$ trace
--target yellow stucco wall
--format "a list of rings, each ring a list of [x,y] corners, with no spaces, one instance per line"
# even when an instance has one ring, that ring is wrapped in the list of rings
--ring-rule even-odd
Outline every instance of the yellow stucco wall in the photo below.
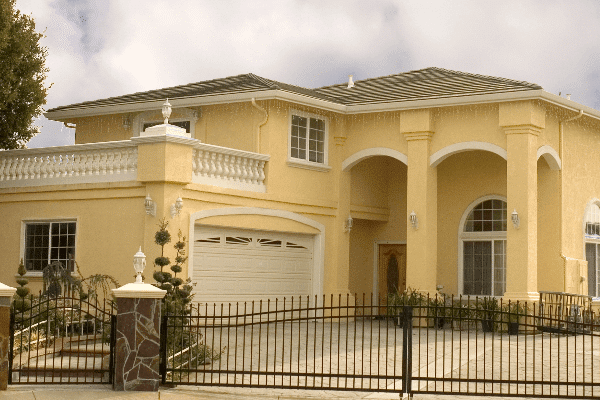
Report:
[[[187,237],[190,231],[189,216],[193,213],[217,208],[248,207],[284,210],[305,216],[325,226],[324,292],[370,292],[373,287],[373,244],[378,241],[407,242],[421,233],[407,228],[408,213],[415,207],[422,223],[428,223],[427,240],[418,240],[419,251],[433,251],[433,266],[426,275],[427,290],[443,284],[446,293],[458,293],[460,219],[469,205],[481,197],[490,195],[509,196],[508,186],[515,176],[507,172],[507,160],[488,151],[470,150],[451,155],[436,166],[429,166],[430,155],[456,143],[485,142],[507,150],[506,128],[525,123],[535,127],[537,136],[528,142],[533,150],[547,144],[559,152],[559,121],[574,115],[536,102],[450,107],[416,111],[399,111],[343,115],[277,100],[257,101],[269,113],[266,124],[257,130],[265,115],[248,102],[203,106],[195,127],[196,137],[205,143],[271,155],[265,168],[267,193],[256,193],[191,183],[191,145],[178,143],[139,143],[138,182],[116,184],[72,185],[23,189],[0,189],[1,215],[5,229],[0,231],[0,247],[6,250],[6,265],[1,269],[0,281],[12,285],[20,256],[22,220],[66,217],[78,219],[77,260],[85,273],[107,271],[124,283],[132,279],[131,258],[141,244],[151,265],[159,250],[152,242],[160,218],[168,217],[174,238],[179,230]],[[550,169],[545,160],[533,160],[537,176],[536,221],[529,221],[523,216],[524,229],[510,235],[527,235],[534,231],[537,239],[537,287],[541,290],[560,290],[564,287],[563,256],[585,259],[582,227],[584,208],[594,198],[600,198],[600,181],[596,179],[596,149],[600,148],[600,126],[585,118],[565,125],[562,183],[564,189],[561,233],[560,172]],[[314,170],[304,168],[288,161],[290,110],[315,114],[327,120],[328,168]],[[122,128],[123,114],[76,119],[76,142],[83,143],[129,139],[133,133]],[[221,216],[202,219],[201,224],[315,234],[314,228],[281,218],[261,216]],[[384,148],[407,156],[409,164],[418,157],[419,173],[429,181],[418,193],[427,193],[429,204],[419,204],[419,198],[410,198],[409,167],[389,156],[377,156],[361,160],[348,171],[342,171],[342,162],[357,153],[374,148]],[[142,200],[148,193],[158,205],[157,217],[145,215]],[[185,200],[182,215],[171,219],[168,210],[178,196]],[[356,219],[350,234],[344,232],[344,223],[349,214]],[[414,131],[424,135],[419,143],[407,142]],[[532,196],[521,198],[517,201],[531,201]]]

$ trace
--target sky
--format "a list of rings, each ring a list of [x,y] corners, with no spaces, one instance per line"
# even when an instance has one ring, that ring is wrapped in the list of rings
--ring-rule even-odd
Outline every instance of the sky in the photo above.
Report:
[[[48,50],[47,65],[49,90],[45,109],[91,100],[248,73],[283,82],[310,88],[346,82],[351,73],[358,80],[434,67],[532,82],[553,93],[571,94],[571,100],[600,110],[600,0],[487,1],[321,0],[176,0],[16,0],[17,8],[35,19],[36,30],[45,34],[42,43]],[[74,130],[40,116],[35,122],[41,132],[27,144],[31,148],[74,144]]]

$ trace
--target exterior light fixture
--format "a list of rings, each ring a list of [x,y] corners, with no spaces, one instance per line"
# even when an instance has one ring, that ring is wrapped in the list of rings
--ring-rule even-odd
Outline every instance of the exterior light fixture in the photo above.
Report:
[[[146,258],[145,254],[141,251],[141,245],[138,251],[134,256],[133,266],[136,273],[137,274],[135,283],[143,283],[142,280],[142,274],[146,266]]]
[[[170,117],[172,109],[171,105],[168,101],[168,97],[162,107],[162,115],[164,119],[164,124],[168,124],[168,118]]]
[[[123,116],[123,127],[126,131],[130,129],[131,127],[131,120],[129,116],[125,116],[124,118]]]
[[[418,219],[416,214],[414,210],[410,213],[409,218],[411,226],[416,230],[417,228],[418,230]]]
[[[520,222],[520,218],[515,208],[511,215],[511,220],[515,228],[515,229],[519,229]]]
[[[148,194],[145,199],[145,210],[147,215],[156,216],[156,204],[151,198],[149,194]]]
[[[181,212],[183,207],[183,200],[180,198],[182,197],[178,197],[175,203],[171,205],[170,214],[171,214],[171,218],[176,218],[174,217],[180,215]]]
[[[353,224],[353,218],[349,214],[347,218],[345,221],[345,232],[350,232],[352,228]]]

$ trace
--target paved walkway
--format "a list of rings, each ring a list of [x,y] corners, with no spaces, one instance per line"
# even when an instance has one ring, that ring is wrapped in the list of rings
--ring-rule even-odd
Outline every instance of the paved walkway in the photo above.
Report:
[[[15,400],[127,400],[197,400],[201,399],[214,400],[247,400],[252,399],[275,400],[322,399],[400,399],[400,395],[388,393],[344,392],[334,391],[298,390],[292,389],[285,390],[265,389],[223,388],[199,387],[181,387],[162,389],[157,393],[141,392],[114,392],[110,385],[11,385],[7,391],[0,392],[0,399]],[[490,398],[498,400],[517,400],[525,398],[507,397],[463,396],[447,395],[417,395],[413,399],[418,400],[480,400]]]

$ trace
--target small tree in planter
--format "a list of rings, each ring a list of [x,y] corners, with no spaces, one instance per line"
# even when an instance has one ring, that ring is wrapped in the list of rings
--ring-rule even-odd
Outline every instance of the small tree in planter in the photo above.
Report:
[[[523,305],[518,302],[509,302],[509,303],[503,306],[503,318],[507,324],[509,334],[514,335],[518,334],[519,330],[519,325],[520,321],[523,317],[527,315],[527,307]]]
[[[443,329],[446,322],[446,318],[450,315],[448,315],[449,310],[446,303],[446,295],[442,293],[438,293],[434,298],[428,298],[428,314],[431,319],[432,317],[433,326],[438,329]]]
[[[497,328],[495,323],[501,310],[501,308],[497,298],[489,296],[486,297],[478,298],[476,304],[478,317],[481,319],[482,330],[485,332],[494,332]]]
[[[418,308],[420,306],[426,304],[427,299],[425,295],[415,289],[409,288],[402,292],[397,291],[393,293],[388,294],[387,302],[387,314],[397,320],[397,325],[402,326],[401,319],[403,311],[403,306],[410,306]],[[415,310],[414,315],[420,319],[417,313],[421,310]]]

